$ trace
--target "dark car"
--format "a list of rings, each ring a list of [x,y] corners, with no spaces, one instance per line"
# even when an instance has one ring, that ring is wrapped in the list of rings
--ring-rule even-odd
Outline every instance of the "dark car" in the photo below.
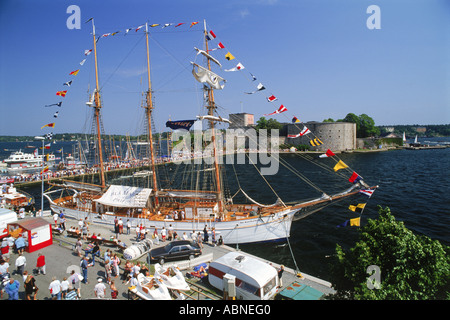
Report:
[[[193,241],[183,240],[174,241],[162,247],[157,248],[150,250],[150,258],[152,262],[158,262],[161,264],[168,260],[180,260],[188,258],[192,259],[197,256],[201,255],[202,251]]]

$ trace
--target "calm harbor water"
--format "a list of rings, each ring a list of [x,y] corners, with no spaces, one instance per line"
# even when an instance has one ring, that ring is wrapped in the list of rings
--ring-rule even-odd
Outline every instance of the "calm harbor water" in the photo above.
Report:
[[[426,150],[394,150],[385,152],[340,154],[339,158],[360,174],[369,185],[380,185],[371,198],[357,198],[357,202],[367,202],[361,221],[363,226],[369,218],[375,219],[378,215],[376,206],[389,207],[396,218],[404,222],[407,227],[418,234],[422,234],[450,246],[450,193],[450,148]],[[301,271],[330,281],[329,272],[330,256],[335,253],[336,244],[346,247],[352,247],[357,238],[357,227],[337,228],[339,224],[358,215],[346,208],[355,202],[347,199],[293,223],[290,240],[293,256],[286,242],[252,245],[239,245],[242,250],[294,268],[294,258]],[[310,189],[292,173],[280,167],[278,175],[267,178],[280,197],[286,202],[321,196],[317,192]],[[331,193],[338,190],[342,190],[350,184],[328,173],[324,174],[320,169],[294,154],[281,155],[284,160],[313,180],[323,190]],[[255,171],[249,170],[249,165],[235,165],[241,186],[256,201],[264,203],[273,203],[277,199]],[[31,148],[24,149],[28,145],[40,146],[36,141],[28,143],[0,143],[0,160],[8,157],[11,152],[20,149],[32,152]],[[40,207],[40,187],[24,189],[35,196],[37,206]],[[64,153],[70,152],[72,143],[68,142],[58,142],[52,149],[57,150],[64,146]],[[450,137],[443,138],[423,138],[420,142],[450,142]],[[232,167],[227,173],[230,186],[235,182]],[[232,195],[235,189],[230,187]],[[240,199],[236,195],[235,202]]]

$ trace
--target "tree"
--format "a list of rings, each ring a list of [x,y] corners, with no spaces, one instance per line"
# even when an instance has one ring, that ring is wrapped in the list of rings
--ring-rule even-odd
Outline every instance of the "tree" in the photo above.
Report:
[[[359,133],[360,137],[365,137],[376,136],[380,134],[380,130],[375,126],[375,122],[371,117],[366,114],[362,114],[358,117],[359,119]]]
[[[375,125],[375,121],[369,116],[366,114],[362,114],[358,116],[353,113],[348,113],[344,119],[341,119],[337,121],[340,122],[346,122],[355,123],[356,125],[356,134],[358,138],[364,138],[366,137],[379,135],[380,131],[379,130]]]
[[[261,118],[257,121],[256,130],[263,129],[271,130],[272,129],[276,129],[281,130],[283,127],[283,125],[276,120],[271,118],[269,119],[264,118],[266,117],[259,117]]]
[[[414,300],[445,299],[450,281],[450,248],[441,244],[437,241],[424,236],[416,235],[410,230],[406,228],[403,222],[396,221],[389,208],[379,208],[379,215],[378,220],[369,219],[366,225],[359,230],[359,240],[354,247],[345,252],[341,246],[336,246],[337,260],[332,266],[333,286],[337,292],[330,299],[383,300],[387,299],[394,300]],[[367,283],[369,276],[367,268],[374,265],[378,267],[381,274],[380,289],[370,289]]]

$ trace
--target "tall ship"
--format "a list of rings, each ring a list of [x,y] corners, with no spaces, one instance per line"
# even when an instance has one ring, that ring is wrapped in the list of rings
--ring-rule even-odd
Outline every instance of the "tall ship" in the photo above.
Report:
[[[142,224],[151,231],[172,230],[179,235],[201,232],[206,228],[217,240],[220,236],[226,244],[237,244],[284,240],[289,237],[292,223],[334,202],[358,194],[361,189],[374,189],[365,184],[361,179],[332,194],[321,193],[315,198],[294,202],[285,203],[282,198],[270,185],[266,178],[262,177],[276,197],[276,201],[265,204],[254,200],[239,182],[239,174],[235,175],[237,182],[233,184],[226,178],[225,171],[226,167],[221,160],[225,153],[217,141],[218,125],[224,125],[230,122],[219,114],[220,109],[215,101],[215,91],[225,91],[224,79],[213,71],[213,67],[222,68],[220,62],[212,55],[214,50],[208,45],[212,38],[205,21],[203,31],[204,45],[203,49],[194,48],[193,61],[185,68],[191,68],[195,81],[200,82],[203,95],[204,114],[200,116],[192,115],[207,125],[210,139],[206,147],[210,153],[203,153],[198,160],[191,149],[191,145],[187,145],[186,159],[181,151],[173,152],[186,161],[181,164],[170,166],[171,173],[163,172],[168,166],[157,163],[154,136],[152,113],[154,109],[149,48],[149,25],[145,24],[147,75],[148,86],[143,105],[145,112],[145,126],[148,150],[145,162],[148,168],[145,178],[147,186],[138,186],[107,182],[105,171],[105,155],[103,151],[101,112],[103,108],[98,78],[97,43],[94,20],[92,20],[96,86],[91,100],[87,104],[92,108],[96,139],[96,151],[98,162],[98,181],[91,183],[80,181],[61,180],[53,183],[50,191],[43,193],[49,201],[51,210],[57,213],[63,212],[66,216],[76,219],[89,219],[91,223],[114,224],[117,219],[129,220],[133,226]],[[241,203],[233,200],[238,192],[246,200]],[[255,164],[255,175],[262,174]],[[176,173],[181,174],[181,178],[175,179]],[[289,168],[301,177],[295,168]],[[244,152],[245,156],[251,160],[248,153]],[[280,164],[286,164],[280,159]]]
[[[6,164],[6,169],[8,173],[18,173],[42,170],[43,159],[44,157],[42,154],[38,154],[38,148],[32,153],[26,153],[21,150],[13,152],[9,157],[3,160],[3,163]],[[51,167],[55,166],[56,159],[54,154],[47,154],[46,156],[45,162],[47,166]]]

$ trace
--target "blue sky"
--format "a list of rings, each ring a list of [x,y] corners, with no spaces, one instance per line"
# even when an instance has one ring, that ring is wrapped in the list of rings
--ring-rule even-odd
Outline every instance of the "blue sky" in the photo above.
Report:
[[[193,48],[202,46],[202,23],[204,19],[218,37],[209,44],[215,46],[220,40],[227,48],[212,52],[223,65],[222,69],[213,70],[228,80],[224,89],[215,93],[221,116],[243,111],[253,113],[256,119],[275,110],[283,104],[289,111],[273,117],[282,122],[289,122],[294,115],[304,122],[343,118],[347,113],[368,114],[379,125],[404,124],[450,124],[450,1],[440,0],[403,1],[399,0],[304,0],[152,1],[61,1],[1,0],[0,5],[0,104],[1,118],[0,135],[39,135],[50,131],[41,125],[56,122],[52,131],[58,133],[91,131],[88,116],[92,111],[86,105],[88,90],[95,87],[93,55],[88,56],[85,64],[80,68],[79,62],[84,59],[84,50],[92,48],[91,24],[83,22],[94,16],[97,35],[119,31],[123,33],[98,41],[99,74],[103,105],[103,120],[106,134],[139,134],[142,128],[142,92],[147,89],[145,39],[142,32],[131,31],[123,37],[124,30],[146,23],[187,23],[183,27],[150,28],[151,74],[156,109],[154,114],[157,131],[165,131],[166,120],[191,119],[204,112],[200,84],[192,77],[190,61],[200,61]],[[67,29],[66,22],[70,15],[65,10],[74,3],[81,9],[81,29]],[[371,16],[366,11],[370,5],[378,5],[381,13],[381,29],[369,30],[365,21]],[[254,90],[257,83],[250,80],[249,73],[254,74],[267,90],[251,95],[243,94]],[[240,61],[246,68],[238,72],[224,72]],[[56,91],[68,89],[66,98],[56,97]],[[237,58],[229,62],[223,58],[229,51]],[[278,97],[277,101],[268,104],[266,97],[272,94]],[[63,107],[43,107],[63,100]],[[68,74],[79,67],[81,72],[75,77]],[[68,80],[74,80],[70,88],[61,85]],[[193,20],[202,22],[192,28],[188,26]],[[57,120],[52,116],[57,110],[59,114]]]

